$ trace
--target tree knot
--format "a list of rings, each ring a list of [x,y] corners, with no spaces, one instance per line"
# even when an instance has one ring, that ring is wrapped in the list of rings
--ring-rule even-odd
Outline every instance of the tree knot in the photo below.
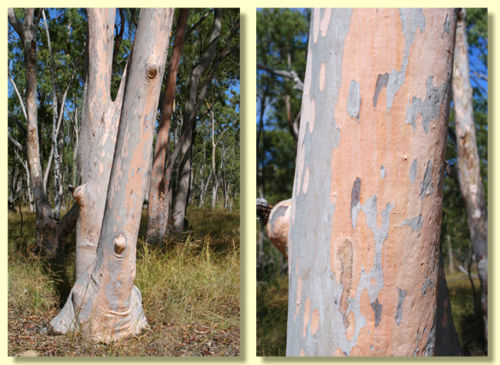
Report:
[[[157,58],[153,57],[149,59],[146,65],[146,75],[148,79],[153,79],[157,76],[160,66],[159,60]]]
[[[84,206],[84,198],[86,190],[86,184],[84,184],[77,187],[73,190],[73,194],[72,194],[74,199],[79,206],[82,207]]]
[[[121,234],[115,238],[114,241],[113,248],[114,246],[114,252],[118,255],[119,255],[125,250],[126,246],[126,238]]]

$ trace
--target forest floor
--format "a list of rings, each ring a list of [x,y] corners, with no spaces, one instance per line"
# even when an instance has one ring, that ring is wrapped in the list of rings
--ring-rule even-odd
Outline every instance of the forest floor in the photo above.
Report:
[[[288,296],[288,276],[284,273],[261,279],[257,287],[257,356],[271,357],[276,356],[286,356],[286,339]],[[467,276],[461,272],[446,273],[446,275],[454,323],[458,334],[464,355],[469,356],[484,356],[483,329],[481,314],[474,311],[473,290],[470,282]],[[476,274],[474,281],[475,291],[479,292],[479,281]]]
[[[140,336],[109,345],[89,342],[77,333],[64,336],[50,335],[49,324],[64,303],[71,288],[74,269],[74,249],[68,253],[64,269],[57,269],[43,261],[33,253],[35,243],[34,214],[23,211],[23,234],[19,214],[9,212],[9,260],[8,327],[8,356],[105,356],[132,357],[155,356],[163,357],[192,356],[240,356],[240,268],[239,213],[201,208],[189,210],[187,218],[189,222],[188,230],[182,237],[166,242],[160,247],[152,247],[144,242],[145,218],[141,224],[137,252],[137,271],[135,284],[141,291],[144,309],[150,328]]]

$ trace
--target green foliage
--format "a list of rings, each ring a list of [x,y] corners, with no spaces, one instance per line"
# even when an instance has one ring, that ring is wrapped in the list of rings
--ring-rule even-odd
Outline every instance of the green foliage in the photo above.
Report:
[[[301,105],[301,91],[294,89],[293,81],[277,77],[259,69],[257,75],[257,82],[258,154],[258,167],[257,184],[259,193],[271,202],[275,199],[289,198],[291,194],[296,146],[291,133],[290,125],[298,115]],[[295,71],[300,79],[304,80],[308,27],[308,12],[291,9],[260,9],[257,13],[257,63],[278,70]],[[290,97],[290,114],[288,114],[286,104],[286,97]]]

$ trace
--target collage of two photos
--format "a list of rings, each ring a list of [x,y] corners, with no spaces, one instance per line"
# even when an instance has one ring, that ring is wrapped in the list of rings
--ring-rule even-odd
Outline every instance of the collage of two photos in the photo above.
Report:
[[[8,357],[219,357],[236,358],[314,356],[331,357],[488,356],[488,9],[357,9],[257,8],[255,29],[241,28],[240,8],[88,8],[10,8],[8,18]],[[247,33],[256,38],[256,111],[240,116],[240,70],[251,68],[240,55]],[[241,173],[249,145],[256,146],[256,199],[241,188]],[[240,119],[256,125],[255,142],[240,134]],[[242,318],[252,312],[240,298],[256,295],[256,318]],[[240,265],[248,260],[243,245],[255,246],[255,265]],[[256,289],[248,288],[248,275],[256,275]],[[248,326],[255,327],[256,339],[248,339]],[[256,212],[242,203],[256,201]]]

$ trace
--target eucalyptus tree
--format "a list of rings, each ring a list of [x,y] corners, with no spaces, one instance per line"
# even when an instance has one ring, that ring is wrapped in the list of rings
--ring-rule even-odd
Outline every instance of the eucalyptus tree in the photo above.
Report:
[[[389,356],[456,355],[461,352],[453,324],[443,271],[439,244],[444,166],[445,140],[448,121],[456,21],[455,9],[315,9],[311,20],[294,185],[290,213],[290,226],[288,235],[289,283],[287,356]]]

